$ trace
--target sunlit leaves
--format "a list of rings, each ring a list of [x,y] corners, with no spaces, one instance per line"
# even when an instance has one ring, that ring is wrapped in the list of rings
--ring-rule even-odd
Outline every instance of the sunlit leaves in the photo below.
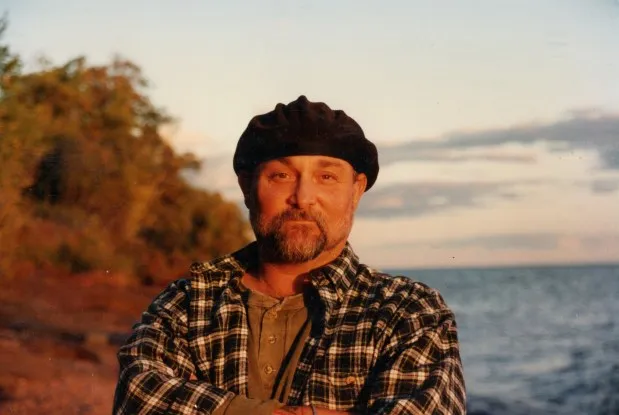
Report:
[[[145,281],[164,281],[174,278],[195,259],[208,259],[240,247],[246,241],[247,225],[236,206],[217,195],[191,187],[182,177],[184,169],[200,169],[200,161],[192,154],[179,154],[161,137],[161,128],[175,121],[165,111],[154,106],[147,94],[148,84],[139,67],[127,60],[118,58],[108,65],[90,66],[85,58],[79,57],[59,66],[50,64],[36,72],[22,73],[19,57],[11,54],[8,46],[0,45],[0,255],[0,278],[10,275],[16,264],[24,261],[45,268],[54,268],[67,273],[104,268],[130,273]],[[0,24],[0,35],[6,26],[4,19]]]

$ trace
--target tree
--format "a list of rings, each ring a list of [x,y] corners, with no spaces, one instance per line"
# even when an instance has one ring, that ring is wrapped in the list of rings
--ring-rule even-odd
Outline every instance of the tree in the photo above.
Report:
[[[163,109],[155,107],[147,96],[148,84],[139,68],[128,60],[117,58],[110,65],[92,66],[82,57],[31,73],[22,73],[19,58],[11,54],[7,46],[0,46],[0,121],[0,188],[2,199],[0,206],[0,237],[5,247],[0,253],[11,260],[0,264],[0,278],[21,262],[31,264],[31,268],[50,267],[63,272],[80,272],[96,269],[111,269],[128,272],[148,282],[172,279],[194,259],[208,259],[246,244],[247,224],[236,205],[223,199],[217,194],[192,187],[181,175],[185,169],[200,169],[200,163],[193,154],[177,154],[161,135],[161,128],[175,121]],[[7,27],[4,19],[0,26],[0,35]]]

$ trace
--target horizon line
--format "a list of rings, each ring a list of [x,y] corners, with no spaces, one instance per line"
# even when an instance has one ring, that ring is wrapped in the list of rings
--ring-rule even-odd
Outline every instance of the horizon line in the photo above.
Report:
[[[540,268],[575,268],[598,267],[619,267],[619,261],[597,261],[593,262],[579,262],[571,263],[567,262],[545,263],[529,263],[502,265],[497,264],[495,265],[479,265],[429,266],[421,267],[417,266],[409,267],[381,267],[387,272],[391,274],[396,273],[393,271],[431,271],[454,270],[486,270],[509,269]]]

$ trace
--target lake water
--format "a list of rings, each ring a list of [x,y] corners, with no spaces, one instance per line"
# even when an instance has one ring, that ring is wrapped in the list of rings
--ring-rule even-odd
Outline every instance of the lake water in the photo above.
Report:
[[[390,270],[393,274],[406,275],[439,290],[456,315],[459,331],[470,415],[562,414],[619,415],[619,265],[601,266],[508,268],[504,269]]]

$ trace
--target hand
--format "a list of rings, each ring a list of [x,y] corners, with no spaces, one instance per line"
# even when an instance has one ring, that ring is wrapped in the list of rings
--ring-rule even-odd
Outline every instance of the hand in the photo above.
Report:
[[[311,407],[297,407],[285,406],[275,410],[272,415],[311,415],[312,411]]]

